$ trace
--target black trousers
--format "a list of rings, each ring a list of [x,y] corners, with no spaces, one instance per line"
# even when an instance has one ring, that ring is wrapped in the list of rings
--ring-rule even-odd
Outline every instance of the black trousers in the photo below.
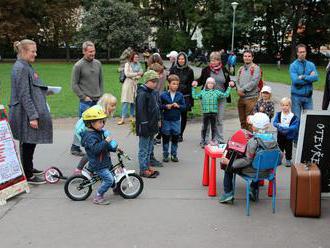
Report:
[[[31,178],[33,175],[33,158],[36,146],[36,144],[24,143],[20,143],[20,154],[21,160],[25,175],[27,178]]]
[[[182,113],[181,111],[181,138],[183,135],[184,131],[186,127],[187,119],[187,113],[188,113],[187,111],[183,111]]]
[[[277,140],[279,147],[282,152],[285,152],[285,156],[286,160],[291,160],[292,158],[292,140],[287,140],[285,136],[280,134],[277,135]]]
[[[203,141],[205,141],[206,133],[208,128],[209,122],[211,125],[211,132],[212,140],[214,140],[216,132],[216,129],[217,113],[204,113],[203,116],[203,122],[202,137]]]

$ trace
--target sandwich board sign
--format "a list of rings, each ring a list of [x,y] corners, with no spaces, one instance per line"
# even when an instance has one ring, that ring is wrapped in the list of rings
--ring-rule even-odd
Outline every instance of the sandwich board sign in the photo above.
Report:
[[[8,199],[17,195],[24,192],[29,192],[29,187],[27,183],[26,178],[24,174],[23,169],[15,149],[15,145],[10,128],[9,123],[8,123],[3,105],[0,105],[0,205],[4,205]]]
[[[307,163],[309,162],[317,164],[321,172],[321,192],[330,192],[330,111],[307,111],[302,114],[300,124],[299,135],[296,154],[296,163]]]

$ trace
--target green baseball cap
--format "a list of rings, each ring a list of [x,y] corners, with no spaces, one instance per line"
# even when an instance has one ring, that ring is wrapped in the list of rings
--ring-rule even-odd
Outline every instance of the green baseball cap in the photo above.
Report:
[[[144,73],[144,81],[145,83],[149,81],[159,79],[159,77],[158,73],[153,70],[148,70],[148,71]]]

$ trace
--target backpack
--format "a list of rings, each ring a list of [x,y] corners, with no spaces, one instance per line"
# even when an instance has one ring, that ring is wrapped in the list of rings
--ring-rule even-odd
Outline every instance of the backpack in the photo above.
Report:
[[[261,137],[262,135],[261,133],[261,136],[256,135],[256,136],[253,137],[257,143],[257,148],[255,154],[255,155],[259,152],[265,150],[279,150],[279,147],[277,143],[273,148],[269,148],[265,145],[263,140],[265,140]],[[274,140],[275,142],[275,139]]]
[[[262,69],[259,65],[260,71],[260,79],[257,86],[258,86],[258,92],[260,92],[264,85],[264,83],[262,79],[263,73]],[[257,64],[253,64],[252,66],[251,64],[250,71],[250,75],[253,76],[255,68],[255,65]],[[241,66],[238,73],[238,76],[239,78],[243,69],[243,66]]]

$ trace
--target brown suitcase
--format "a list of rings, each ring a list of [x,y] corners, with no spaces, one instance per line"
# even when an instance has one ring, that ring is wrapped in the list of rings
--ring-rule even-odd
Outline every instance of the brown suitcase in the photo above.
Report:
[[[311,164],[309,167],[304,164],[299,164],[291,166],[291,177],[290,200],[290,205],[294,215],[296,216],[311,217],[320,217],[321,211],[321,204],[320,200],[321,194],[321,174],[319,169],[316,164]]]

